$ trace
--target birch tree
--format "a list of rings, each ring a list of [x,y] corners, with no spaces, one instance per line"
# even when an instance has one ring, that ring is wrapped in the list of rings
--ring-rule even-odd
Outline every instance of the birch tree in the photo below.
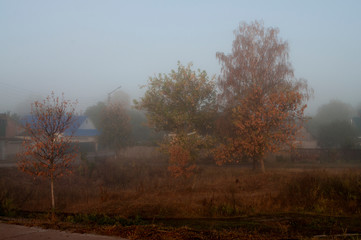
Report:
[[[295,134],[302,125],[303,115],[310,92],[305,81],[295,78],[293,69],[289,57],[288,43],[279,38],[279,30],[275,28],[266,28],[263,23],[255,21],[249,24],[242,22],[234,33],[235,37],[231,53],[227,54],[220,52],[216,55],[222,67],[221,74],[218,79],[218,84],[220,91],[219,102],[223,116],[222,142],[216,151],[217,163],[221,164],[227,162],[237,162],[241,159],[248,159],[252,161],[254,169],[264,172],[264,159],[267,153],[275,152],[285,145],[293,146]]]

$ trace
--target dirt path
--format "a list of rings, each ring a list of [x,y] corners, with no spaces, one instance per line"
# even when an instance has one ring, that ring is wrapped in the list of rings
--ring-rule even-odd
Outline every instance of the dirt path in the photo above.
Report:
[[[51,240],[87,240],[85,239],[94,240],[127,240],[122,238],[103,236],[100,235],[86,234],[73,233],[55,230],[44,229],[32,227],[28,227],[16,225],[0,223],[0,240],[46,240],[44,239]]]

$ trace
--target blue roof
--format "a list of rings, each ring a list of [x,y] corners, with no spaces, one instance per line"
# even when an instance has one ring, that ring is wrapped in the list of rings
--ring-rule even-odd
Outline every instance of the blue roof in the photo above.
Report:
[[[96,136],[100,135],[100,133],[97,129],[93,128],[87,129],[81,128],[83,129],[78,128],[89,118],[86,116],[78,116],[74,117],[76,118],[72,125],[64,132],[64,135],[68,136],[72,134],[75,137],[89,137]],[[21,118],[21,124],[24,125],[27,123],[30,123],[36,120],[32,115],[28,115]]]
[[[97,136],[101,133],[96,129],[80,129],[76,130],[73,134],[73,136],[78,137],[88,137]],[[71,134],[71,132],[72,131],[69,130],[65,131],[64,135],[66,135],[67,136]]]

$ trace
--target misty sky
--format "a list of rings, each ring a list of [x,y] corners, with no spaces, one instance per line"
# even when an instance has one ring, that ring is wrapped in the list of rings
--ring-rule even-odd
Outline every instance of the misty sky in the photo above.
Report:
[[[139,98],[145,90],[139,90],[139,86],[146,84],[149,77],[159,73],[167,73],[176,68],[178,59],[184,65],[193,61],[194,67],[206,70],[209,75],[219,74],[220,66],[215,56],[217,51],[230,53],[235,30],[241,21],[263,20],[266,27],[279,27],[281,38],[289,42],[291,59],[297,77],[307,79],[310,86],[314,89],[315,97],[310,103],[308,113],[314,113],[318,107],[332,99],[337,99],[355,105],[361,103],[361,1],[356,0],[282,1],[163,1],[63,0],[59,1],[37,0],[0,0],[0,112],[9,111],[15,112],[30,104],[34,98],[48,95],[53,91],[57,94],[64,92],[66,98],[79,101],[79,110],[83,110],[88,106],[107,99],[107,94],[119,86],[133,98]]]

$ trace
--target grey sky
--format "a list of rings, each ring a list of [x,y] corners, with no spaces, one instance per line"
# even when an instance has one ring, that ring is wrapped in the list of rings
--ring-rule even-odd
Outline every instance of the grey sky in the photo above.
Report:
[[[120,1],[63,0],[59,1],[37,0],[0,0],[0,112],[15,111],[21,105],[28,105],[34,96],[45,96],[53,91],[57,94],[64,92],[66,98],[79,99],[79,110],[83,110],[88,106],[106,99],[107,93],[119,86],[133,98],[139,98],[143,92],[138,87],[147,83],[148,77],[158,73],[167,73],[176,67],[179,59],[183,65],[193,61],[194,67],[206,70],[209,75],[219,74],[220,67],[215,55],[217,51],[229,53],[234,38],[233,31],[241,21],[263,20],[266,26],[278,27],[282,38],[289,42],[291,59],[297,77],[305,78],[315,91],[315,97],[309,104],[309,112],[313,113],[318,107],[332,99],[338,99],[355,105],[361,101],[361,1],[320,1],[269,1]]]

